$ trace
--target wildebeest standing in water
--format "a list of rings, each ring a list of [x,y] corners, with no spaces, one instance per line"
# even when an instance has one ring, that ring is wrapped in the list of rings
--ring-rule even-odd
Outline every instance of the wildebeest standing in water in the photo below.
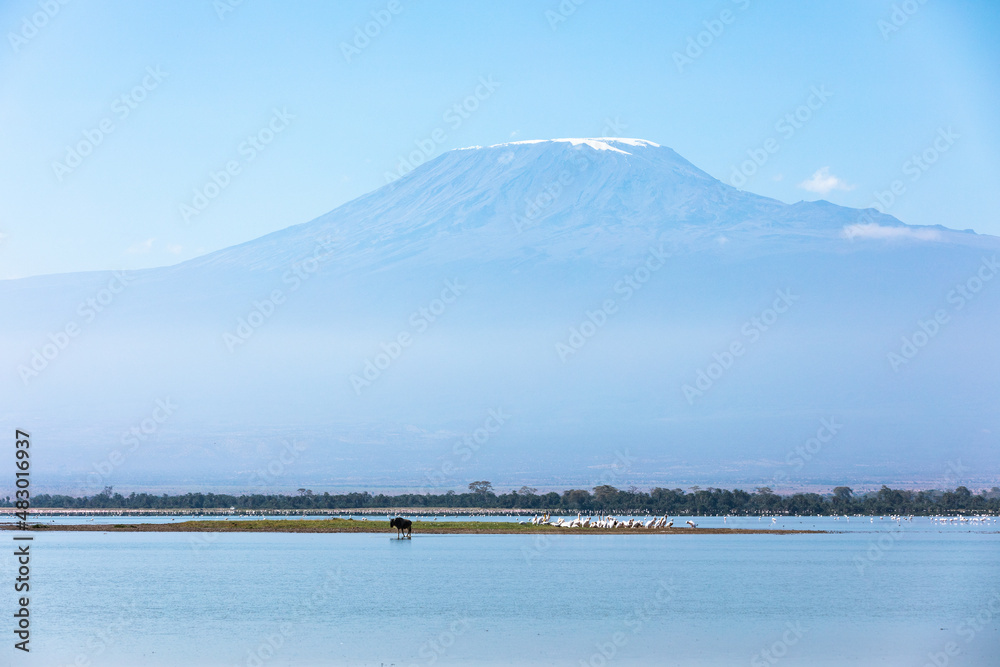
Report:
[[[412,538],[412,521],[401,517],[397,517],[390,520],[390,526],[397,529],[397,539],[402,539],[402,533],[405,531],[407,538]]]

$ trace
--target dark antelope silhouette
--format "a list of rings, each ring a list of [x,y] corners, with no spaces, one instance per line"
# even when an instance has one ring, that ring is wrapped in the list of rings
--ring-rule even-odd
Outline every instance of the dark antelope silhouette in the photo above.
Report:
[[[401,517],[397,517],[390,520],[390,526],[397,529],[397,538],[402,540],[402,534],[405,530],[407,537],[412,537],[412,521]]]

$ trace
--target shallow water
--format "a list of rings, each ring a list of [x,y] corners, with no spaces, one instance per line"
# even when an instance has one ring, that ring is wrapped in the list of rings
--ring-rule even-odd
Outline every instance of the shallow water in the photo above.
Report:
[[[924,520],[896,523],[852,519],[850,532],[815,535],[627,535],[623,536],[417,535],[409,542],[374,534],[275,534],[53,533],[36,535],[32,549],[32,653],[16,655],[18,665],[193,665],[464,664],[473,663],[718,665],[769,664],[763,650],[788,665],[866,664],[922,666],[953,641],[960,652],[948,664],[994,666],[1000,651],[1000,539],[996,524],[958,527]],[[847,528],[845,519],[792,518],[803,527]],[[729,519],[725,524],[766,525],[770,519]],[[13,577],[13,560],[3,559],[5,578]],[[723,521],[700,517],[700,526]],[[980,615],[980,626],[963,620]]]
[[[968,518],[964,521],[957,517],[915,517],[911,519],[893,519],[888,516],[878,517],[840,516],[766,517],[672,516],[675,527],[684,527],[689,519],[700,527],[717,528],[792,529],[843,531],[875,531],[890,530],[901,526],[909,529],[957,532],[1000,532],[1000,523],[996,517]],[[332,518],[328,515],[264,516],[214,516],[176,515],[172,516],[39,516],[33,523],[64,525],[69,524],[104,524],[169,523],[195,520],[208,521],[313,520],[321,521]],[[458,521],[519,522],[530,521],[531,516],[481,515],[445,515],[431,516],[415,514],[404,514],[408,518],[420,521]],[[386,523],[390,515],[353,515],[343,514],[331,517]],[[618,520],[626,521],[630,518],[645,521],[653,517],[647,515],[615,515]],[[560,518],[570,521],[576,519],[575,515],[552,515],[549,519],[553,522]],[[13,516],[0,514],[0,522],[14,522]]]

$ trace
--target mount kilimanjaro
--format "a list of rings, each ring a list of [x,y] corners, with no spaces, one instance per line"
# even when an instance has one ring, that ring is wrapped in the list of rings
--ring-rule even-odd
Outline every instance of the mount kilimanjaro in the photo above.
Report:
[[[520,142],[450,151],[393,182],[311,221],[173,266],[138,271],[59,274],[1,282],[4,426],[32,431],[37,486],[54,490],[213,488],[257,492],[298,488],[446,489],[489,478],[498,486],[576,487],[729,484],[787,489],[843,483],[909,482],[939,488],[994,483],[997,477],[1000,299],[999,238],[941,227],[915,227],[872,209],[857,210],[822,201],[788,204],[729,187],[668,149],[644,140],[602,138]]]

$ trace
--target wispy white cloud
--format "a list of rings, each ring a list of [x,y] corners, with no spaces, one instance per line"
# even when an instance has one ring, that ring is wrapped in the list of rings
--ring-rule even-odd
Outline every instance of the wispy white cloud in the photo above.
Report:
[[[815,172],[812,177],[798,184],[799,188],[820,194],[825,195],[834,190],[853,190],[855,186],[849,184],[845,181],[830,173],[830,167],[822,167]]]
[[[125,251],[129,254],[142,254],[150,251],[155,240],[153,237],[146,240],[132,245]]]
[[[915,228],[903,226],[883,226],[875,223],[849,225],[844,227],[843,234],[847,239],[852,240],[857,238],[866,239],[909,239],[927,241],[940,240],[940,234],[937,230],[924,228]]]
[[[166,244],[166,250],[173,254],[179,254],[183,250],[183,246],[179,244]]]

